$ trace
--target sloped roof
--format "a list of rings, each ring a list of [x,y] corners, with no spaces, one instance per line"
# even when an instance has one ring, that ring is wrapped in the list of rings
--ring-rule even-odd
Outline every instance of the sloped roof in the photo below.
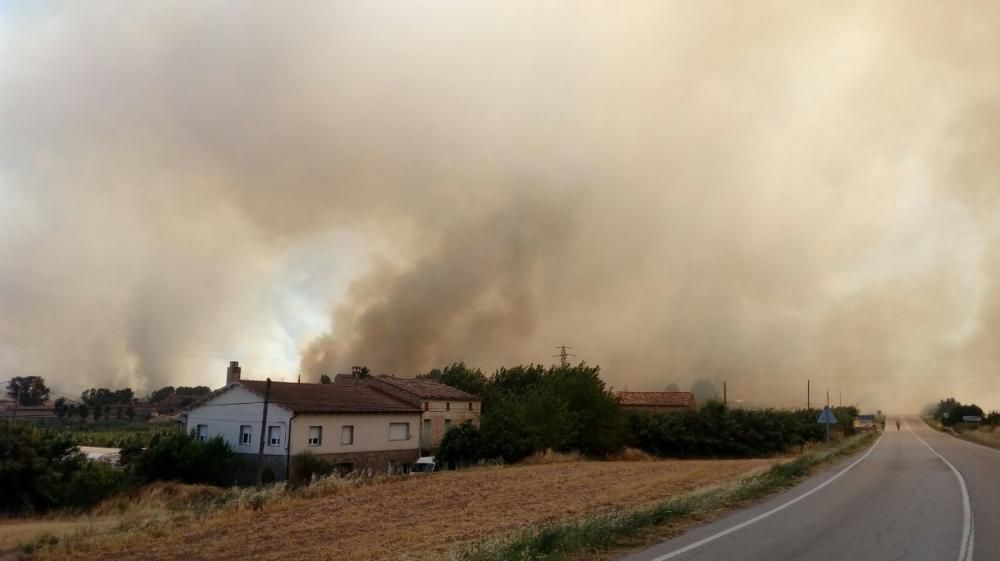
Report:
[[[421,409],[413,405],[364,385],[349,385],[275,382],[271,382],[270,401],[298,413],[419,413]],[[258,380],[242,380],[235,383],[263,397],[266,390],[266,382]]]
[[[621,405],[632,406],[650,406],[673,407],[695,407],[696,401],[693,393],[689,392],[637,392],[623,391],[618,393],[618,400]]]
[[[479,401],[479,397],[461,390],[432,380],[422,379],[399,378],[392,376],[381,375],[371,379],[372,381],[384,383],[402,391],[409,393],[422,399],[435,399],[468,400]]]

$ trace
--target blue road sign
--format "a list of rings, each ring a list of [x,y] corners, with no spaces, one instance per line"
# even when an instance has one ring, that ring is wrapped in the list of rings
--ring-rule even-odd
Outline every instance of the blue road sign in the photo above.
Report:
[[[836,418],[832,412],[829,406],[826,406],[819,417],[817,422],[821,424],[837,424],[838,422]]]

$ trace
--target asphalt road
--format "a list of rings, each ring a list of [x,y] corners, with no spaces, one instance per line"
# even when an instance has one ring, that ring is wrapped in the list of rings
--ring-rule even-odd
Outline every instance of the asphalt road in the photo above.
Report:
[[[693,529],[676,538],[622,558],[622,561],[767,561],[793,560],[812,561],[904,561],[1000,560],[1000,451],[984,448],[934,431],[916,418],[907,418],[899,432],[890,418],[885,434],[874,446],[812,478],[802,484],[767,501]]]

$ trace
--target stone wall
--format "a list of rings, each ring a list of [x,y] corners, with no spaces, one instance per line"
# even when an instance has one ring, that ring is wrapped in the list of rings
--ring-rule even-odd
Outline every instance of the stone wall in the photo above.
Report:
[[[341,466],[344,471],[356,471],[365,476],[381,475],[389,473],[390,463],[392,464],[392,473],[402,473],[404,466],[414,464],[418,458],[417,449],[406,450],[386,451],[351,453],[329,454],[318,454],[317,457]]]
[[[235,476],[235,483],[239,485],[255,485],[257,480],[258,458],[256,454],[237,454],[238,462]],[[269,466],[273,469],[278,481],[287,479],[287,458],[283,455],[263,455],[264,466]]]

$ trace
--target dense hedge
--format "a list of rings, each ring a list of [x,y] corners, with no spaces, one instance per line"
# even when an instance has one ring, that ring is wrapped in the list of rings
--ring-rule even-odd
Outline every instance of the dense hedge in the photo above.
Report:
[[[592,457],[608,456],[626,446],[636,447],[656,455],[675,457],[757,457],[782,453],[806,443],[825,439],[825,429],[817,421],[819,409],[790,411],[769,409],[753,410],[731,409],[719,402],[710,401],[697,410],[665,414],[622,411],[599,377],[599,368],[583,365],[545,368],[537,365],[502,368],[489,377],[458,362],[445,370],[431,372],[425,377],[453,383],[468,391],[477,390],[483,397],[483,411],[479,428],[469,424],[454,428],[445,435],[437,453],[439,465],[457,467],[495,459],[514,463],[540,450],[577,451]],[[859,412],[853,407],[833,408],[839,422],[835,430],[853,434],[853,421]]]
[[[718,402],[710,402],[697,410],[665,414],[654,414],[643,412],[629,412],[629,445],[659,456],[680,457],[758,457],[782,453],[809,442],[825,439],[825,428],[817,422],[820,410],[803,410],[789,411],[769,409],[749,410],[731,409]],[[836,430],[850,434],[854,432],[853,419],[858,412],[852,407],[834,409],[839,421]]]
[[[155,480],[175,480],[191,483],[231,484],[236,455],[220,437],[202,443],[191,435],[179,432],[156,435],[145,449],[137,447],[122,449],[122,466],[114,466],[86,459],[77,449],[73,435],[63,431],[20,422],[0,422],[0,513],[38,512],[56,508],[85,508],[132,486]]]
[[[160,480],[170,480],[188,483],[204,483],[221,486],[233,485],[237,463],[237,459],[231,448],[222,437],[215,437],[203,442],[199,441],[194,434],[179,432],[155,435],[148,447],[127,460],[132,475],[141,482]]]

